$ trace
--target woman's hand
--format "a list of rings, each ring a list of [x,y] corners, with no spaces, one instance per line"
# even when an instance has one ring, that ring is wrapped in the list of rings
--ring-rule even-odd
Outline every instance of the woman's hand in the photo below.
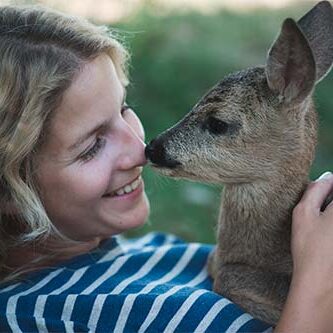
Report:
[[[325,173],[316,181],[310,183],[301,200],[295,208],[293,213],[292,234],[292,253],[294,265],[293,270],[293,279],[316,278],[316,282],[322,282],[323,284],[321,288],[326,287],[333,292],[333,203],[330,203],[321,213],[321,207],[327,197],[333,190],[333,175],[330,173]]]
[[[295,208],[293,213],[292,234],[292,244],[291,244],[294,267],[293,268],[293,275],[289,293],[281,318],[276,328],[275,332],[293,332],[312,333],[321,332],[325,333],[333,331],[333,214],[333,203],[330,203],[321,213],[321,208],[326,198],[333,190],[333,175],[330,173],[326,173],[317,180],[310,183],[301,200]]]

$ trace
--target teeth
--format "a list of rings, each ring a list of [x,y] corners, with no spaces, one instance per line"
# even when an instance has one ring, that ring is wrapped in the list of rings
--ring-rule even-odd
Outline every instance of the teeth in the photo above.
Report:
[[[118,190],[114,193],[118,196],[126,194],[124,193],[129,193],[133,191],[138,188],[138,187],[140,183],[140,177],[139,177],[130,184],[129,184]]]
[[[140,182],[138,178],[137,180],[135,180],[132,184],[132,189],[134,190],[138,187]]]
[[[121,189],[117,191],[116,194],[117,195],[123,195],[125,193],[124,189]]]
[[[132,191],[132,187],[129,185],[127,185],[127,187],[126,185],[124,189],[126,193],[130,193]]]

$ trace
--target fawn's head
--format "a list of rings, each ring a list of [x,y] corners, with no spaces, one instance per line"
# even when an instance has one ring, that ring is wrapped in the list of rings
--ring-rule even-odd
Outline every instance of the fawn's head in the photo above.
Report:
[[[155,167],[164,174],[171,176],[220,183],[245,183],[270,178],[279,170],[296,161],[300,157],[305,164],[306,174],[312,161],[316,135],[316,120],[308,115],[313,111],[311,96],[315,85],[330,69],[333,59],[333,14],[332,7],[326,0],[316,6],[297,22],[289,18],[284,21],[279,35],[273,44],[268,54],[266,66],[252,68],[229,75],[221,81],[206,94],[180,122],[154,139],[146,148],[146,155]]]

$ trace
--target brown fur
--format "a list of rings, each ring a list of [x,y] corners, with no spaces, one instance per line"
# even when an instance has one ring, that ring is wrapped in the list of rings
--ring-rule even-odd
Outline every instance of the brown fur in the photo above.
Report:
[[[292,270],[292,259],[290,249],[290,235],[292,211],[308,183],[308,174],[315,153],[317,126],[317,117],[311,97],[315,83],[329,71],[333,60],[333,11],[329,3],[324,0],[297,22],[289,18],[284,21],[280,34],[270,50],[265,67],[255,67],[229,75],[208,92],[180,122],[153,140],[146,148],[146,155],[159,171],[169,176],[216,183],[225,185],[222,194],[217,236],[217,246],[209,261],[209,270],[214,280],[214,290],[232,300],[254,316],[271,324],[277,322],[288,291]]]

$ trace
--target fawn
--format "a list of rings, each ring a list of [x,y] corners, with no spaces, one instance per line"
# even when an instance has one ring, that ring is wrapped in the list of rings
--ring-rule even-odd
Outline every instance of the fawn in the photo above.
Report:
[[[230,299],[255,317],[273,325],[277,322],[288,292],[292,271],[290,240],[292,211],[309,181],[308,175],[315,151],[317,131],[317,117],[311,96],[316,83],[328,73],[333,61],[333,11],[329,2],[321,1],[297,22],[289,18],[284,21],[279,35],[268,52],[266,65],[247,69],[227,76],[208,92],[179,123],[161,134],[146,147],[146,155],[153,167],[167,176],[223,184],[216,248],[209,260],[208,269],[214,280],[213,290]]]

